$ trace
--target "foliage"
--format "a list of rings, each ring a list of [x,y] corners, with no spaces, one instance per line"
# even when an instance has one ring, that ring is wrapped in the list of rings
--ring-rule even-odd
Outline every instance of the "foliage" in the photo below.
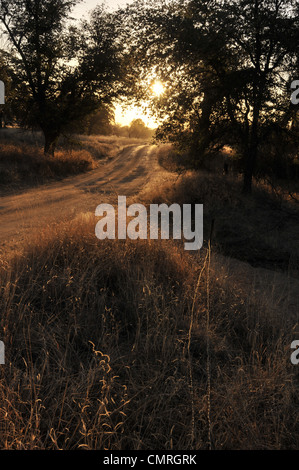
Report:
[[[129,133],[129,137],[136,138],[149,138],[152,136],[153,132],[151,129],[147,128],[145,124],[142,119],[138,118],[139,119],[134,119],[131,123],[128,131]]]
[[[299,18],[296,3],[288,0],[235,0],[229,3],[216,0],[187,0],[183,2],[174,0],[166,3],[162,1],[148,2],[137,1],[123,12],[127,22],[127,31],[131,31],[131,53],[137,65],[131,75],[137,74],[144,86],[131,90],[138,98],[148,96],[149,84],[146,78],[149,70],[166,84],[167,92],[158,99],[152,100],[153,106],[160,117],[166,117],[156,136],[160,139],[176,142],[180,148],[189,149],[199,165],[210,152],[228,144],[233,146],[243,154],[244,190],[250,192],[252,179],[260,153],[261,144],[269,138],[274,126],[286,132],[297,110],[290,106],[290,84],[297,71]]]
[[[45,152],[53,154],[59,135],[72,123],[80,120],[98,108],[99,104],[109,102],[115,94],[115,85],[119,77],[120,71],[121,46],[116,41],[117,35],[112,16],[100,6],[93,13],[89,23],[83,22],[80,28],[67,25],[70,12],[78,0],[21,0],[17,2],[5,0],[0,0],[0,20],[5,30],[11,45],[11,61],[14,72],[14,86],[16,90],[15,109],[23,125],[40,128],[45,136]]]

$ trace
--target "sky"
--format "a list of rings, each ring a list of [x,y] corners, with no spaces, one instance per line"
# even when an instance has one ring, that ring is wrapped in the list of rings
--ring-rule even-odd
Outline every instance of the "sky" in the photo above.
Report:
[[[123,109],[121,105],[117,105],[116,108],[115,117],[116,123],[120,124],[124,126],[129,125],[132,120],[139,118],[143,120],[147,126],[153,128],[157,126],[156,121],[142,111],[142,109],[135,106],[131,107],[126,107],[126,105]],[[73,12],[73,17],[77,19],[81,19],[85,16],[99,4],[104,3],[100,0],[86,0],[76,6]],[[128,3],[132,3],[134,0],[106,0],[105,2],[108,8],[113,10],[118,8],[118,6],[124,7]]]
[[[89,11],[94,9],[98,4],[102,4],[103,2],[102,0],[85,0],[75,7],[73,14],[76,18],[81,18],[85,15],[88,14]],[[117,9],[118,6],[123,6],[127,4],[128,3],[132,3],[133,0],[105,0],[104,3],[106,4],[108,8],[113,10]]]

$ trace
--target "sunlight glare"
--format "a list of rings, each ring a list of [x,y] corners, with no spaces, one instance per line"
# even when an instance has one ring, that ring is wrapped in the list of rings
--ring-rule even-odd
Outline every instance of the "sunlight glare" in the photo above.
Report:
[[[146,126],[153,129],[157,127],[158,124],[155,118],[151,117],[150,115],[146,113],[144,107],[132,106],[126,106],[125,104],[121,105],[119,102],[115,107],[115,120],[117,124],[124,126],[128,126],[133,120],[138,118],[143,120]]]
[[[153,94],[157,97],[159,97],[165,92],[165,88],[162,82],[160,81],[155,81],[153,85],[152,86],[152,90]]]

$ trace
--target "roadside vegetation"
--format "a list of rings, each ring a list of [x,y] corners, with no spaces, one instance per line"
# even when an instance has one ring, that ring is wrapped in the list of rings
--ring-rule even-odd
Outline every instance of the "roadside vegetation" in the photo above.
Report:
[[[35,186],[39,186],[54,180],[60,180],[68,176],[80,174],[97,168],[102,160],[114,158],[123,148],[132,145],[140,144],[141,140],[137,138],[133,138],[113,136],[103,136],[95,135],[91,136],[74,134],[60,139],[55,155],[44,154],[42,145],[43,139],[41,133],[25,131],[18,129],[2,129],[0,133],[0,189],[4,196],[7,192],[23,190]]]
[[[299,277],[299,229],[299,190],[298,181],[259,179],[254,179],[252,194],[249,198],[241,192],[242,185],[241,176],[232,171],[227,175],[223,175],[222,166],[218,167],[218,171],[193,171],[180,166],[180,155],[176,153],[170,145],[164,145],[158,152],[158,160],[162,166],[170,171],[167,175],[164,184],[151,185],[143,191],[142,197],[146,203],[187,204],[204,204],[204,233],[207,240],[212,230],[214,248],[224,254],[248,262],[253,266],[262,267],[287,272],[293,276]]]
[[[5,193],[9,190],[17,190],[39,185],[56,179],[56,180],[70,175],[74,175],[96,168],[97,164],[89,152],[85,150],[57,151],[55,157],[44,155],[40,148],[26,145],[16,146],[18,145],[0,143],[0,189],[5,189]]]

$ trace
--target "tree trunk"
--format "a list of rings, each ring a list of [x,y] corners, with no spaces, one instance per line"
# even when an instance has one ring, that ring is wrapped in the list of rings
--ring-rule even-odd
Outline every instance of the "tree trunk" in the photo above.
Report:
[[[243,185],[243,193],[248,194],[252,193],[252,182],[258,155],[259,139],[259,132],[260,116],[266,81],[267,74],[269,70],[267,65],[262,73],[261,67],[262,57],[261,34],[261,21],[260,10],[262,6],[260,0],[255,0],[254,5],[254,24],[255,46],[254,45],[255,53],[255,71],[253,83],[253,115],[251,129],[245,163]]]
[[[251,194],[252,190],[252,183],[255,166],[257,158],[257,141],[253,144],[251,144],[247,154],[245,165],[243,181],[243,193],[246,194]]]
[[[243,184],[243,194],[250,194],[252,191],[252,182],[257,159],[258,154],[259,138],[259,126],[261,103],[262,91],[257,88],[256,83],[254,86],[255,100],[253,112],[253,118],[249,140],[246,155]]]
[[[54,157],[54,155],[58,140],[59,136],[59,134],[55,132],[47,130],[45,130],[43,131],[44,135],[44,141],[45,139],[44,148],[44,154],[49,156]]]

